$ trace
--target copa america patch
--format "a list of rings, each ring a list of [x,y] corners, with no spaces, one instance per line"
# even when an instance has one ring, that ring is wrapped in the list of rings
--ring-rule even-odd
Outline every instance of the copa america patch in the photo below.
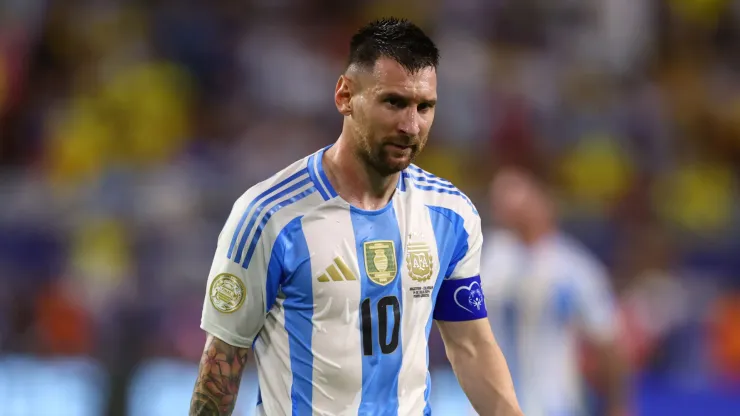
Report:
[[[487,317],[487,313],[484,296],[482,291],[480,277],[475,275],[474,277],[459,279],[448,279],[443,281],[435,304],[434,315],[434,319],[444,321],[462,321],[473,320]]]
[[[237,277],[231,274],[223,273],[216,276],[211,283],[209,291],[209,297],[214,308],[223,313],[233,313],[241,307],[246,297],[247,290],[243,282]]]

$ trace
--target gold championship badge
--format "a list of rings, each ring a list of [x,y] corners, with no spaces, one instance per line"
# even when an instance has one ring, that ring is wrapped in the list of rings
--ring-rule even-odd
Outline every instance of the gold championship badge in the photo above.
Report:
[[[209,296],[212,304],[214,308],[223,313],[232,313],[239,309],[243,304],[247,294],[247,290],[243,282],[236,276],[226,273],[222,273],[215,277],[210,287]]]
[[[388,240],[386,241],[370,241],[364,243],[365,268],[368,276],[372,281],[380,285],[386,285],[395,279],[397,272],[397,264],[394,245],[393,241]]]

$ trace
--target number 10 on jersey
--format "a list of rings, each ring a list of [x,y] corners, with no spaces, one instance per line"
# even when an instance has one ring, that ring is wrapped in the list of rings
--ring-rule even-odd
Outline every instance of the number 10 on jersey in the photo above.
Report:
[[[377,337],[377,343],[382,354],[391,354],[397,349],[399,341],[400,323],[401,313],[399,299],[395,296],[387,296],[380,299],[374,311],[371,305],[371,298],[364,299],[361,304],[361,322],[362,336],[363,354],[367,356],[372,356],[374,351],[375,342],[374,337]],[[391,333],[389,337],[389,314],[392,314],[393,324]],[[373,334],[373,321],[377,322],[377,334]]]

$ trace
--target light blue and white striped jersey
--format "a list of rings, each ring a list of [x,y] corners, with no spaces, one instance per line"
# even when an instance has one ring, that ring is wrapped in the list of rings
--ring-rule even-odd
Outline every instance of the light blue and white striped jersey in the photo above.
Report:
[[[578,351],[578,337],[582,336],[599,341],[613,340],[616,335],[616,308],[608,277],[604,268],[580,243],[561,233],[554,234],[529,247],[512,234],[504,231],[494,231],[486,236],[482,264],[482,277],[490,320],[500,346],[507,360],[522,411],[528,416],[579,416],[588,414],[584,401]]]
[[[338,196],[322,170],[323,149],[248,190],[237,202],[221,234],[208,281],[201,327],[231,345],[254,348],[260,388],[257,415],[428,415],[430,386],[427,343],[433,319],[455,321],[478,319],[487,316],[478,274],[482,241],[479,216],[470,200],[450,183],[412,165],[403,171],[391,202],[384,208],[373,212],[355,208]]]

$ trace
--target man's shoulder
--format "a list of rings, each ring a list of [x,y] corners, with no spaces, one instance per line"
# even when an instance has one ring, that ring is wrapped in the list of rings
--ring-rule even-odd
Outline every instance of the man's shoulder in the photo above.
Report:
[[[301,216],[322,201],[322,197],[317,197],[318,189],[309,170],[311,158],[316,156],[314,154],[294,162],[271,176],[253,185],[237,198],[232,208],[232,225],[237,231],[247,229],[267,229],[269,235],[275,237],[274,233],[294,219]]]
[[[419,194],[421,199],[425,205],[445,209],[451,210],[467,219],[479,216],[477,209],[469,197],[449,180],[438,176],[415,165],[411,164],[402,174],[403,189],[407,192],[411,192]]]
[[[498,228],[490,228],[484,229],[482,249],[485,254],[486,264],[490,266],[494,265],[498,266],[502,264],[508,265],[513,261],[520,256],[521,250],[523,249],[521,241],[510,231]]]
[[[292,163],[263,180],[249,187],[237,200],[237,204],[247,204],[262,197],[288,193],[292,190],[311,183],[310,176],[307,169],[309,157],[305,157]]]
[[[606,267],[600,258],[588,247],[581,241],[575,237],[561,231],[556,238],[557,243],[556,247],[563,263],[576,274],[587,276],[603,275],[607,274]]]
[[[510,251],[520,249],[522,244],[518,237],[512,232],[508,230],[496,227],[490,227],[485,230],[484,235],[486,243],[485,245],[489,247],[493,247],[497,250],[505,249]]]

